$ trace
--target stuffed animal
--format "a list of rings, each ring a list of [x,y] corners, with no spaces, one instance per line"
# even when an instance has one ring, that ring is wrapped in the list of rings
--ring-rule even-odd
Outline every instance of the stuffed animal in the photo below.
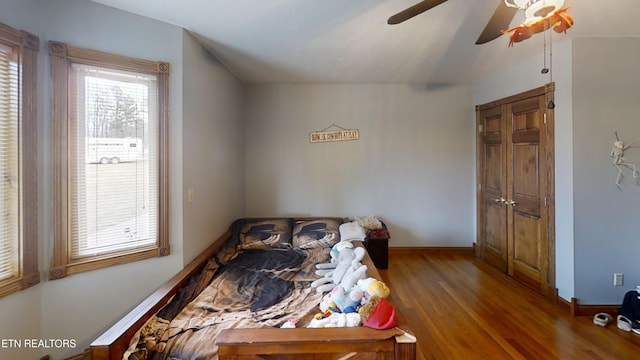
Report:
[[[358,311],[363,325],[375,329],[388,329],[396,326],[395,311],[394,307],[384,298],[380,298],[376,296],[372,296],[370,300],[367,304],[360,307]]]
[[[330,251],[330,263],[324,263],[316,264],[316,269],[318,269],[316,272],[317,275],[323,276],[332,270],[336,268],[340,260],[339,257],[340,252],[344,249],[347,248],[353,249],[353,244],[348,241],[340,241],[334,245]]]
[[[298,321],[298,319],[296,318],[291,318],[281,325],[281,328],[296,328],[296,324]]]
[[[357,314],[357,312],[351,313],[350,320],[348,321],[345,313],[340,310],[334,301],[333,297],[335,292],[333,290],[322,297],[319,307],[321,312],[314,315],[308,327],[343,327],[347,326],[347,322],[352,325],[354,319],[353,314]],[[358,324],[348,326],[358,326],[360,319],[358,314],[357,320]]]
[[[316,288],[317,293],[323,293],[332,290],[335,285],[342,285],[344,289],[351,289],[356,283],[360,279],[366,278],[367,266],[361,263],[365,253],[364,249],[360,247],[353,248],[345,247],[339,251],[337,264],[335,268],[325,273],[316,273],[324,277],[312,282],[311,286]]]
[[[376,296],[380,298],[386,298],[390,295],[390,290],[385,283],[372,277],[367,278],[358,280],[356,286],[359,289],[363,292],[362,304],[367,303],[372,296]]]
[[[323,296],[320,302],[319,307],[322,313],[321,315],[325,314],[328,312],[339,312],[339,309],[336,303],[334,302],[333,298],[333,294],[334,293],[330,292]]]
[[[355,327],[360,325],[360,315],[357,313],[333,313],[326,317],[316,318],[312,319],[307,327],[312,328],[344,327]]]
[[[359,289],[357,287],[353,287],[346,291],[341,285],[337,285],[329,294],[331,294],[331,299],[342,313],[352,313],[357,312],[357,309],[360,304],[363,297],[363,292]]]

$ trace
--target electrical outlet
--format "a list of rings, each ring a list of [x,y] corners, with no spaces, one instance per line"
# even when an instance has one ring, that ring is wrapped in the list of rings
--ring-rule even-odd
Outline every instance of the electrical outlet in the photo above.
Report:
[[[623,284],[623,273],[614,273],[613,276],[613,285],[616,286],[622,286]]]

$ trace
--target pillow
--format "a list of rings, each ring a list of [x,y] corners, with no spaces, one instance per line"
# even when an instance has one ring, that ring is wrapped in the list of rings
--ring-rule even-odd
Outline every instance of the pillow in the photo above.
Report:
[[[289,218],[284,218],[280,219],[256,220],[248,220],[241,226],[238,237],[240,249],[264,249],[262,250],[291,248],[291,235],[293,223],[293,219]]]
[[[305,221],[295,224],[293,230],[293,247],[299,249],[326,248],[330,248],[340,240],[339,231],[339,225],[343,222],[335,219],[321,219],[319,220],[315,220]]]

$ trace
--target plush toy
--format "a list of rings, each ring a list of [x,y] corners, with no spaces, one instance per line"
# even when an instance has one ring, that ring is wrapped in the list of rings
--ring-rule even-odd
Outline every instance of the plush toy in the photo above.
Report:
[[[360,307],[358,311],[363,325],[375,329],[388,329],[396,326],[395,311],[394,307],[384,298],[380,298],[376,296],[372,296],[370,300],[367,304]]]
[[[344,327],[355,327],[360,325],[361,318],[358,313],[334,313],[326,317],[316,318],[312,319],[307,327],[312,328]]]
[[[329,312],[339,312],[339,309],[336,303],[334,302],[333,298],[333,294],[334,293],[330,292],[323,296],[320,302],[319,307],[322,313],[321,315],[326,313]]]
[[[346,291],[341,285],[337,285],[329,294],[331,294],[331,297],[334,303],[342,313],[352,313],[357,312],[357,309],[360,304],[363,297],[363,292],[359,289],[357,287],[353,287]]]
[[[390,290],[385,283],[372,277],[367,278],[358,280],[356,286],[359,289],[363,292],[363,297],[362,302],[363,304],[367,303],[372,296],[376,296],[380,298],[386,298],[390,295]]]
[[[347,270],[339,283],[340,287],[341,286],[345,289],[349,289],[353,288],[356,284],[358,280],[363,279],[367,277],[367,266],[362,264],[358,261],[354,261],[350,267]]]
[[[312,282],[311,286],[316,288],[318,293],[323,293],[332,290],[335,285],[342,285],[344,289],[351,289],[356,283],[360,279],[366,278],[367,266],[361,263],[365,253],[364,249],[360,247],[353,248],[345,247],[339,251],[337,264],[335,268],[325,273],[315,273],[324,277]]]
[[[281,328],[296,328],[296,324],[298,321],[298,319],[296,318],[291,318],[281,325]]]
[[[318,269],[316,272],[317,275],[323,276],[335,269],[340,261],[340,257],[339,255],[342,250],[346,248],[353,249],[353,244],[348,241],[340,241],[334,245],[330,251],[330,263],[324,263],[316,264],[316,269]]]
[[[316,328],[323,327],[343,327],[347,326],[347,322],[352,325],[354,319],[353,315],[358,312],[350,313],[352,315],[348,318],[344,315],[347,315],[340,310],[334,301],[334,291],[331,291],[322,297],[319,307],[321,311],[320,313],[316,313],[308,326]],[[358,324],[348,326],[358,326],[360,320],[359,313],[357,319]]]

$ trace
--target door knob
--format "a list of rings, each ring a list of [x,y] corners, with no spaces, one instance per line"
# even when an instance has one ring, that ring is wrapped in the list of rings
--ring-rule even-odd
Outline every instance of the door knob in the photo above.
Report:
[[[506,199],[505,199],[501,197],[502,198],[493,198],[491,199],[495,202],[501,203],[505,203]]]
[[[512,200],[507,200],[503,202],[507,205],[514,206],[514,208],[517,204],[518,203]]]

